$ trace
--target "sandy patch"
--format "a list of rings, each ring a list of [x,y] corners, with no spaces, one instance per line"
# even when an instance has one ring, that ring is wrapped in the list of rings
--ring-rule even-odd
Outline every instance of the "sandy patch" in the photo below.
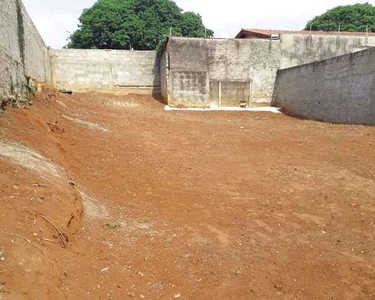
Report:
[[[13,142],[0,142],[0,156],[4,157],[21,166],[37,173],[48,179],[52,176],[56,178],[60,178],[63,173],[63,170],[48,159],[43,156],[37,152],[21,144]]]
[[[111,216],[110,215],[108,211],[104,206],[97,204],[98,200],[96,200],[84,192],[80,191],[81,196],[83,200],[85,210],[85,214],[89,217],[95,219],[107,219]]]
[[[62,117],[75,123],[82,126],[90,129],[95,130],[106,132],[111,132],[108,129],[98,124],[89,122],[75,118],[70,117],[65,115],[62,116]]]

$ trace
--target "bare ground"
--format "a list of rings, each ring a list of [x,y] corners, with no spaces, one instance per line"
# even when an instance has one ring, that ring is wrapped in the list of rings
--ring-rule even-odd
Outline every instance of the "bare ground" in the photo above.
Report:
[[[36,98],[30,109],[9,109],[0,121],[0,299],[375,299],[375,127],[333,125],[266,113],[202,112],[165,112],[162,105],[151,97],[130,95],[125,97],[97,94],[60,95],[51,90]]]

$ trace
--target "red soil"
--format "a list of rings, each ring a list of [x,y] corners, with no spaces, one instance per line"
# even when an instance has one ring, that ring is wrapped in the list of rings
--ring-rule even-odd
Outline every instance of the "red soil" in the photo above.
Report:
[[[23,109],[8,109],[0,121],[0,299],[310,299],[375,299],[375,127],[333,125],[265,113],[201,112],[165,112],[162,105],[150,96],[116,96],[88,93],[69,96],[50,91],[38,96],[33,106]]]

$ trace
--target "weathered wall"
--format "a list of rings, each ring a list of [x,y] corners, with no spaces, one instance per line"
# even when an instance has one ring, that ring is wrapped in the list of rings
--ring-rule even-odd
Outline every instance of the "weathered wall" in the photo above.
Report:
[[[312,62],[326,59],[366,49],[366,47],[370,47],[375,46],[375,37],[371,36],[368,37],[364,36],[346,36],[312,35],[290,34],[282,34],[280,39],[281,43],[281,59],[280,68],[282,69],[291,67]]]
[[[74,91],[88,91],[92,90],[99,91],[105,91],[122,93],[135,92],[144,92],[149,93],[160,92],[160,79],[159,60],[155,51],[133,51],[111,50],[76,50],[50,50],[53,83],[57,88],[64,89],[68,89]]]
[[[207,107],[211,105],[229,105],[238,106],[241,101],[248,101],[248,106],[255,106],[263,104],[270,104],[274,96],[275,83],[277,70],[294,66],[304,64],[358,51],[375,46],[375,37],[357,36],[345,36],[286,34],[282,34],[280,40],[258,39],[203,39],[171,38],[168,43],[167,51],[170,61],[170,70],[167,77],[169,81],[167,91],[168,96],[163,95],[170,105],[177,106]],[[220,101],[224,96],[225,91],[234,101]],[[163,72],[162,77],[167,76]],[[223,86],[220,82],[226,82]],[[222,86],[226,87],[223,92]]]
[[[165,103],[168,103],[168,89],[169,69],[169,65],[168,56],[166,51],[164,51],[164,52],[160,58],[160,77],[161,93],[163,100],[164,98]]]
[[[207,107],[211,105],[220,105],[218,93],[212,87],[219,86],[221,81],[226,90],[234,98],[233,103],[238,103],[242,101],[248,101],[248,106],[256,105],[260,102],[269,102],[272,97],[276,74],[280,61],[280,41],[227,39],[201,39],[171,38],[168,43],[168,50],[170,65],[168,94],[169,92],[169,104],[175,106]],[[251,83],[251,92],[245,93],[238,88],[245,86],[250,90]],[[250,99],[242,99],[245,94]]]
[[[375,48],[358,52],[326,60],[279,71],[278,75],[275,102],[274,104],[281,107],[288,112],[294,115],[305,118],[326,121],[334,123],[365,124],[375,125]]]
[[[0,7],[0,92],[0,96],[20,95],[27,96],[29,89],[28,77],[43,82],[50,81],[50,67],[48,51],[44,43],[27,12],[21,0],[2,0]]]

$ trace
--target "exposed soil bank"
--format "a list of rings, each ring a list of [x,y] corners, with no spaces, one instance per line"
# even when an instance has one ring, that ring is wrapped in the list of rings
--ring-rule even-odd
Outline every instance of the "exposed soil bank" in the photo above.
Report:
[[[261,113],[164,111],[164,106],[149,96],[133,96],[120,97],[98,94],[63,95],[50,91],[37,97],[31,109],[8,109],[0,121],[0,253],[0,299],[290,299],[372,299],[375,295],[375,128],[359,126],[343,126],[300,120],[277,114]]]

